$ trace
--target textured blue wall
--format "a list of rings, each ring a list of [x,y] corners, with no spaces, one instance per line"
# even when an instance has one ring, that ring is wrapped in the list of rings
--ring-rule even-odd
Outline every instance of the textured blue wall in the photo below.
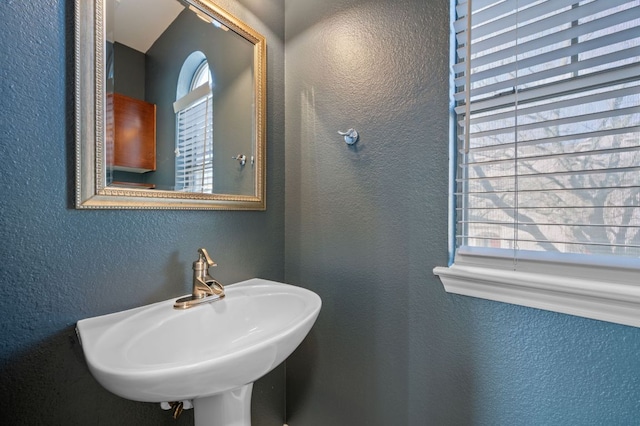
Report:
[[[178,296],[190,290],[190,269],[198,247],[206,247],[219,265],[214,274],[222,283],[231,283],[255,276],[283,280],[284,220],[284,161],[283,20],[270,14],[265,25],[258,18],[260,11],[249,3],[247,7],[230,0],[225,5],[269,38],[268,169],[267,212],[155,211],[79,211],[73,209],[74,164],[73,115],[73,2],[60,0],[22,1],[7,0],[0,2],[0,141],[0,187],[2,192],[0,210],[0,399],[4,414],[1,423],[21,425],[143,425],[176,424],[158,405],[130,402],[108,393],[90,376],[73,332],[76,320]],[[285,368],[281,367],[257,383],[254,392],[254,420],[260,425],[282,425]],[[186,412],[177,424],[192,424],[192,412]],[[282,11],[282,1],[274,0],[278,8]]]
[[[287,363],[288,424],[301,426],[476,425],[637,425],[640,418],[640,329],[505,304],[447,294],[431,271],[435,265],[447,265],[447,231],[449,2],[445,0],[294,0],[286,2],[286,195],[285,280],[311,288],[323,297],[323,310],[309,338]],[[361,141],[350,149],[335,132],[354,127],[361,133]]]
[[[73,211],[73,196],[72,33],[70,1],[44,0],[38,2],[0,1],[0,189],[0,396],[4,410],[3,424],[126,425],[176,424],[153,404],[134,403],[112,396],[89,375],[72,332],[76,320],[171,297],[187,291],[189,270],[195,248],[205,245],[219,262],[216,277],[229,283],[253,276],[282,280],[284,221],[286,217],[286,280],[313,288],[323,297],[323,311],[309,338],[287,365],[289,424],[302,426],[463,424],[496,425],[636,424],[640,413],[640,333],[637,329],[520,307],[446,294],[430,269],[446,263],[448,1],[434,0],[291,0],[284,9],[282,0],[243,0],[242,18],[254,24],[256,14],[265,24],[255,26],[269,38],[269,93],[268,212]],[[279,374],[255,388],[259,424],[279,424],[282,382]],[[287,13],[286,212],[284,206],[284,67],[282,9]],[[350,150],[335,132],[355,125],[363,139]],[[189,413],[177,424],[190,424]]]

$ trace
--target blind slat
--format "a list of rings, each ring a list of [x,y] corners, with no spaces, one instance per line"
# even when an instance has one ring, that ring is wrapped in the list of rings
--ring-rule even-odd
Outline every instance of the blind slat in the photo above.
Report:
[[[546,177],[551,178],[563,176],[573,176],[580,177],[580,176],[606,172],[614,173],[619,172],[640,172],[640,165],[636,166],[622,167],[611,168],[613,167],[606,167],[598,169],[581,170],[577,171],[572,170],[568,171],[556,171],[556,172],[521,174],[517,175],[519,179],[523,179],[537,177]],[[460,180],[460,182],[469,181],[493,179],[514,178],[516,175],[510,174],[506,175],[488,176],[474,177],[470,177]]]
[[[631,135],[634,136],[640,132],[640,126],[630,126],[611,129],[607,129],[590,132],[585,132],[553,137],[543,138],[525,141],[518,141],[517,145],[520,149],[536,145],[540,145],[572,141],[577,141],[589,138],[595,140],[609,136]],[[471,155],[482,151],[490,151],[498,149],[503,150],[515,148],[516,143],[514,142],[480,146],[471,147],[469,151]],[[462,153],[461,149],[459,152]]]
[[[468,161],[460,163],[458,167],[471,167],[478,166],[483,167],[489,165],[493,165],[505,163],[513,164],[515,162],[528,162],[541,160],[569,158],[571,157],[608,156],[615,154],[620,154],[622,155],[634,152],[640,153],[640,146],[631,146],[633,147],[617,148],[608,148],[585,151],[573,151],[558,153],[554,153],[535,155],[523,156],[516,159],[512,158],[507,158],[493,159],[491,158],[480,161]],[[607,170],[610,168],[604,168]]]
[[[640,84],[633,86],[627,86],[617,89],[601,91],[577,98],[573,97],[566,99],[559,98],[555,100],[531,106],[525,105],[519,108],[516,112],[513,108],[503,112],[498,111],[481,115],[477,114],[470,119],[471,125],[476,125],[488,122],[496,122],[507,119],[545,112],[558,110],[575,106],[577,102],[584,105],[596,103],[601,101],[627,97],[634,95],[640,94]]]
[[[543,85],[530,89],[521,90],[517,93],[497,94],[493,97],[471,102],[470,107],[471,114],[514,105],[516,101],[521,105],[541,99],[546,99],[553,97],[605,87],[631,81],[637,81],[640,74],[640,63],[635,63],[604,71],[597,72]],[[465,112],[464,100],[466,92],[455,93],[455,99],[462,104],[455,107],[456,114],[461,115]]]
[[[498,94],[502,91],[511,90],[515,87],[534,83],[564,76],[570,76],[562,79],[570,79],[572,75],[588,69],[600,67],[607,64],[611,64],[631,58],[637,61],[640,54],[640,46],[636,46],[587,59],[569,63],[570,64],[561,65],[538,72],[494,82],[471,90],[471,98],[492,93]],[[466,96],[466,91],[454,94],[456,100],[463,100]],[[635,34],[629,30],[628,34]]]
[[[575,0],[555,0],[551,2],[539,2],[536,0],[507,0],[492,7],[472,14],[472,31],[474,34],[474,39],[485,37],[500,31],[514,27],[519,23],[527,22],[556,11],[569,7],[577,1]],[[466,19],[456,21],[454,28],[457,32],[464,32],[468,26]]]
[[[575,245],[586,246],[602,246],[612,248],[617,247],[617,248],[640,249],[640,245],[615,243],[604,241],[600,242],[594,241],[588,241],[555,240],[546,240],[543,242],[536,239],[520,238],[516,239],[512,238],[504,238],[488,236],[468,236],[460,235],[456,238],[489,240],[494,241],[503,241],[520,244],[525,243],[543,244],[541,243],[550,244]],[[636,250],[633,250],[633,254],[630,256],[637,256]]]
[[[518,125],[518,132],[524,132],[541,128],[553,128],[559,126],[570,124],[574,124],[616,117],[623,117],[635,115],[640,113],[640,106],[630,107],[584,114],[561,118],[546,120],[541,120],[536,122]],[[506,133],[513,133],[513,127],[501,127],[496,129],[478,132],[470,132],[470,138],[482,138],[490,136],[494,136]],[[574,130],[579,131],[583,129],[576,126]],[[639,120],[635,119],[636,123],[631,123],[636,125]],[[527,141],[531,139],[524,139]]]
[[[528,6],[537,2],[538,0],[508,0],[500,2],[495,2],[491,5],[487,5],[481,9],[476,5],[476,1],[473,1],[473,23],[474,24],[472,31],[475,32],[477,26],[485,23],[500,16],[509,14],[511,12],[517,7],[523,9]],[[459,19],[454,22],[454,30],[457,32],[462,32],[466,30],[467,26],[467,19]],[[458,13],[458,18],[466,18],[467,14],[467,6],[463,8],[456,8],[456,12]],[[486,35],[487,30],[477,33],[480,35]],[[576,0],[555,0],[561,2],[575,1]],[[501,22],[497,25],[502,26]],[[540,11],[540,8],[535,8],[539,11]]]
[[[546,13],[541,13],[536,16],[541,18],[533,21],[528,25],[507,27],[489,37],[479,40],[474,40],[471,47],[471,54],[475,55],[488,50],[494,50],[499,47],[512,42],[518,37],[527,38],[536,35],[542,37],[541,27],[545,29],[556,29],[565,25],[572,25],[582,19],[627,4],[629,0],[596,1],[572,7],[576,0],[563,0],[561,4],[555,0],[543,3]],[[465,30],[456,35],[458,43],[464,45],[466,37],[464,36]],[[459,59],[466,59],[466,49],[460,48],[457,52]],[[474,38],[479,38],[475,27],[478,23],[474,15],[474,27],[472,31]],[[549,15],[548,11],[556,9],[557,13]],[[552,7],[557,5],[563,6],[558,8]]]
[[[582,52],[592,50],[619,43],[639,37],[638,28],[628,28],[630,29],[620,31],[604,36],[578,43],[568,44],[566,46],[547,51],[538,48],[539,53],[517,61],[498,65],[472,74],[471,83],[482,81],[486,82],[495,77],[508,74],[515,75],[513,79],[504,81],[511,81],[516,78],[518,70],[522,70],[561,59],[570,60],[572,56],[578,55]],[[610,62],[614,62],[620,59],[611,60],[607,55],[602,55],[587,61],[579,61],[583,65],[578,69],[583,69],[595,67]],[[617,57],[623,59],[636,57],[635,50],[626,50],[617,54]],[[464,78],[456,78],[455,82],[458,87],[464,86],[465,82]],[[527,52],[521,52],[519,48],[514,54],[520,55]],[[558,41],[570,43],[571,39]],[[474,67],[473,59],[470,66]],[[530,73],[539,76],[539,73]]]
[[[473,0],[473,8],[476,10],[485,9],[495,5],[501,3],[502,0]],[[467,10],[467,0],[461,0],[457,2],[456,10],[458,16],[466,16]]]
[[[600,19],[590,21],[583,24],[570,26],[568,28],[515,45],[509,42],[513,41],[514,34],[509,34],[503,33],[498,36],[506,45],[499,49],[494,49],[483,55],[473,57],[471,61],[472,68],[480,67],[512,57],[536,50],[540,50],[564,42],[569,42],[574,44],[577,39],[591,33],[605,29],[609,27],[618,26],[640,18],[640,10],[636,9],[630,9],[617,12]],[[466,65],[466,59],[454,65],[454,72],[459,73],[463,73]],[[580,13],[581,9],[571,9],[571,13],[575,15],[575,19],[582,17]],[[463,53],[459,58],[466,58],[466,50],[462,49]]]

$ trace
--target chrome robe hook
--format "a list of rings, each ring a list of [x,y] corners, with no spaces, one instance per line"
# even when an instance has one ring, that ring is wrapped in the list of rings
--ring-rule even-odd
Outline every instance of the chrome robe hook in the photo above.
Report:
[[[359,137],[358,132],[352,128],[351,128],[346,132],[337,131],[339,132],[337,133],[344,137],[345,142],[349,145],[352,145],[356,143]]]

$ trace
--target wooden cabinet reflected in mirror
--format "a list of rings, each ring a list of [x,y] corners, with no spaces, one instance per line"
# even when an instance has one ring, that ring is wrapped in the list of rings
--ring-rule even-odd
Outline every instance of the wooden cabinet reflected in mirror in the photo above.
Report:
[[[116,171],[122,171],[138,173],[143,173],[156,170],[156,106],[151,103],[116,93],[107,95],[107,116],[113,115],[113,126],[108,126],[106,134],[107,166]]]

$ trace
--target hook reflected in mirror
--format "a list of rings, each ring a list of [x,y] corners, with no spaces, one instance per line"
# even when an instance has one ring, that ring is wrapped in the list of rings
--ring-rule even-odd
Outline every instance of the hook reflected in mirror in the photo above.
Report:
[[[238,154],[238,155],[232,157],[232,159],[236,160],[239,162],[240,166],[245,166],[247,158],[246,155],[242,154]]]

